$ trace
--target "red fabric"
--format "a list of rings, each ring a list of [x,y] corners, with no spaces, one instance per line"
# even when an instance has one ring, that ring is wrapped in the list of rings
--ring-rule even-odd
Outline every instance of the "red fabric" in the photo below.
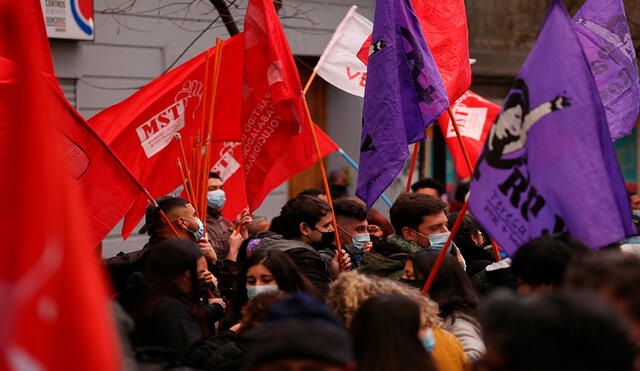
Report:
[[[361,47],[357,54],[357,58],[361,60],[365,65],[368,65],[368,58],[372,35],[369,35],[369,36],[365,41]]]
[[[180,154],[178,143],[172,138],[176,132],[180,133],[186,152],[191,150],[191,138],[197,136],[202,126],[203,107],[209,110],[210,104],[204,101],[205,62],[207,56],[203,53],[156,79],[122,102],[106,109],[88,121],[91,125],[147,189],[153,197],[160,197],[169,193],[182,184],[176,162]],[[239,140],[240,134],[239,126],[242,82],[242,33],[224,42],[223,53],[213,121],[213,140]],[[122,234],[126,239],[144,215],[148,200],[141,194],[125,217]],[[212,48],[210,54],[209,80],[212,76],[214,61]]]
[[[437,65],[447,92],[450,102],[454,102],[469,89],[471,82],[471,69],[469,59],[468,32],[464,0],[413,0],[414,10],[419,20],[428,45]]]
[[[492,125],[496,118],[500,110],[499,106],[470,91],[466,92],[455,103],[452,108],[453,113],[457,123],[470,158],[473,167],[474,167],[481,152]],[[452,155],[458,177],[463,178],[467,178],[471,176],[468,170],[462,151],[451,122],[449,115],[446,113],[439,118],[439,125],[446,143]]]
[[[471,69],[469,59],[468,34],[464,0],[413,0],[412,2],[416,15],[419,20],[426,41],[437,65],[450,102],[454,102],[464,93],[468,90],[471,84]],[[369,37],[362,46],[357,56],[363,63],[367,64],[371,37]]]
[[[242,133],[241,137],[243,161],[248,203],[251,210],[256,210],[269,192],[298,172],[307,168],[318,160],[314,149],[304,105],[299,77],[287,40],[271,0],[250,0],[247,10],[245,20],[244,60],[252,63],[245,63],[243,70],[245,89],[243,96],[242,118],[241,125]],[[317,128],[319,142],[323,157],[338,148],[324,133]]]
[[[224,183],[224,187],[227,199],[221,213],[229,220],[234,221],[239,212],[248,205],[247,200],[244,173],[242,167],[242,157],[241,144],[238,140],[237,142],[218,142],[213,144],[211,158],[212,170],[220,175]]]
[[[1,131],[9,138],[0,145],[0,191],[4,196],[0,227],[4,248],[0,250],[0,295],[3,301],[0,311],[3,324],[0,339],[0,370],[121,370],[118,345],[103,272],[92,251],[94,247],[87,233],[87,213],[64,171],[65,167],[55,120],[57,102],[52,98],[47,80],[42,77],[51,61],[48,46],[43,50],[38,47],[47,43],[39,0],[2,0],[0,6],[0,43],[8,58],[16,62],[15,85],[0,87],[6,98],[8,89],[13,100],[0,99],[0,109],[3,114]]]

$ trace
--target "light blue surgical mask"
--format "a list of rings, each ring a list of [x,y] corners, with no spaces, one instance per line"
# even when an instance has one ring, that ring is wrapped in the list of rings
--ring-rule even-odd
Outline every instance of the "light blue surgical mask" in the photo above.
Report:
[[[192,220],[196,222],[198,226],[198,228],[196,231],[192,231],[188,229],[194,236],[196,240],[197,241],[201,239],[203,237],[204,233],[204,227],[203,223],[200,219],[196,217],[195,219],[189,219],[187,220]]]
[[[435,345],[435,338],[431,329],[428,329],[425,334],[421,339],[421,341],[425,349],[428,353],[432,353],[434,349]]]
[[[278,291],[279,289],[280,288],[276,285],[247,285],[246,287],[248,300],[249,299],[250,300],[259,294],[265,292],[274,291]]]
[[[224,191],[220,189],[218,189],[213,191],[209,191],[207,194],[207,205],[211,208],[216,209],[218,210],[222,208],[226,200],[226,195]]]
[[[638,217],[640,217],[640,210],[632,210],[633,215],[634,215]]]
[[[355,247],[360,250],[364,250],[362,249],[371,241],[370,236],[367,232],[362,234],[356,234],[352,235],[353,245]]]
[[[430,244],[430,248],[437,249],[439,250],[443,248],[447,240],[450,235],[450,232],[442,232],[444,233],[432,234],[428,236],[427,236],[429,240]],[[452,245],[449,247],[451,249]]]

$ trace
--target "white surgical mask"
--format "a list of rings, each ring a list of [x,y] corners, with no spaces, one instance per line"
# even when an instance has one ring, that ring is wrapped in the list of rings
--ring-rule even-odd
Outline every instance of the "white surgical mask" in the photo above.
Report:
[[[221,189],[216,189],[218,190],[209,191],[207,194],[207,205],[211,208],[216,209],[218,210],[222,208],[226,200],[226,196],[225,192]]]
[[[438,250],[443,248],[447,240],[450,235],[450,232],[442,232],[444,233],[432,234],[428,236],[427,236],[429,240],[430,244],[430,248],[437,249],[439,249]],[[451,244],[449,248],[451,248],[453,244]]]
[[[247,296],[249,300],[261,293],[271,291],[278,291],[279,287],[276,285],[248,285],[246,286],[247,292]]]
[[[353,245],[355,247],[360,250],[364,250],[362,249],[371,241],[370,236],[367,232],[362,234],[356,234],[352,235]]]
[[[369,233],[356,234],[352,234],[348,232],[342,227],[338,224],[338,228],[351,237],[352,237],[352,245],[356,248],[362,251],[366,244],[370,242],[371,241]]]

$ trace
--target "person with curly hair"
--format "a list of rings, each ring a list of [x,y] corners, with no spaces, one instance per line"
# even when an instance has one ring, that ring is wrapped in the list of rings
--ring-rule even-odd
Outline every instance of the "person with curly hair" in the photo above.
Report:
[[[356,313],[364,302],[373,297],[383,294],[398,294],[406,296],[418,303],[425,326],[432,329],[435,340],[435,345],[432,356],[439,371],[455,371],[464,370],[467,364],[467,358],[460,343],[454,335],[442,328],[442,321],[439,316],[439,308],[437,304],[421,294],[418,290],[397,281],[376,276],[364,275],[357,272],[348,272],[340,275],[337,280],[332,283],[327,298],[327,303],[343,320],[346,327],[350,328]]]

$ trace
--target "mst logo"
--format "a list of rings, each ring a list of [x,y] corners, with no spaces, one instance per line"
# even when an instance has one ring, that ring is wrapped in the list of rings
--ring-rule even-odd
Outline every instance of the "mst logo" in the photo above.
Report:
[[[191,119],[195,121],[198,110],[202,101],[203,89],[203,82],[196,80],[189,80],[184,82],[180,91],[174,96],[174,103],[167,107],[144,123],[135,129],[147,157],[150,158],[168,145],[171,141],[176,133],[185,126],[186,115],[187,107],[191,113]]]
[[[184,99],[176,102],[137,128],[136,131],[140,139],[143,148],[148,159],[161,150],[170,143],[175,133],[184,127],[185,123],[184,115],[185,109]]]

